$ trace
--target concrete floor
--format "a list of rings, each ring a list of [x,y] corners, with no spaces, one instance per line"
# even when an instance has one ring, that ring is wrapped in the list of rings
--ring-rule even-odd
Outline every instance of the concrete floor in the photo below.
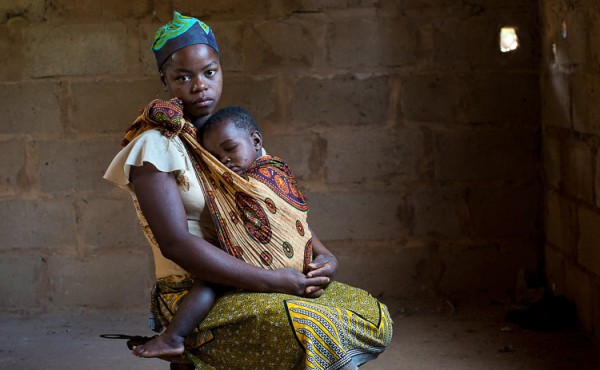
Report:
[[[537,332],[524,330],[506,321],[504,317],[508,306],[486,303],[471,303],[455,304],[439,303],[435,306],[411,302],[383,300],[390,308],[394,321],[394,335],[391,347],[375,361],[366,364],[360,369],[383,370],[399,369],[406,370],[428,370],[432,369],[459,370],[469,369],[502,370],[589,370],[600,368],[599,350],[575,329],[552,333]],[[58,369],[62,370],[153,369],[169,369],[168,363],[161,360],[136,358],[127,350],[125,341],[100,338],[99,333],[120,333],[132,335],[153,335],[147,328],[146,313],[141,311],[131,312],[84,312],[77,314],[41,315],[26,317],[9,314],[0,314],[3,325],[0,331],[0,369]]]

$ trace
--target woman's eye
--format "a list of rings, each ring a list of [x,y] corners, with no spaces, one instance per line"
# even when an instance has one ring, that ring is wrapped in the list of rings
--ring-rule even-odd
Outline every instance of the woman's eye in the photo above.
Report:
[[[189,76],[178,76],[177,79],[179,81],[186,82],[191,80],[191,77]]]
[[[210,77],[215,75],[216,74],[216,70],[208,70],[206,73],[206,75]]]

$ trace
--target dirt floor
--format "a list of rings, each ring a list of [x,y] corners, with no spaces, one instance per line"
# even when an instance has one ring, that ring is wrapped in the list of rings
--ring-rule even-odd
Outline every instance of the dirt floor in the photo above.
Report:
[[[394,320],[394,335],[391,347],[376,360],[364,365],[361,369],[378,369],[427,370],[434,369],[457,370],[474,369],[497,370],[600,370],[600,351],[576,329],[561,330],[556,332],[543,332],[524,329],[506,320],[505,315],[512,306],[496,303],[452,303],[448,302],[422,303],[383,299],[389,308]],[[27,317],[10,314],[0,314],[3,324],[0,333],[0,369],[49,369],[72,370],[141,369],[169,369],[168,362],[155,359],[140,359],[131,355],[124,340],[105,339],[98,336],[107,333],[119,333],[133,335],[153,335],[147,328],[147,312],[82,312],[78,314],[39,315]]]

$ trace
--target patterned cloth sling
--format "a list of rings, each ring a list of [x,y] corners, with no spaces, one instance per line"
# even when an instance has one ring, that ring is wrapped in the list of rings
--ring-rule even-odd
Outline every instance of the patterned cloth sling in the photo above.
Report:
[[[307,224],[307,205],[288,166],[277,157],[261,156],[244,174],[239,175],[229,169],[202,147],[196,139],[196,129],[183,118],[182,103],[178,98],[166,101],[157,99],[150,103],[130,128],[122,144],[123,146],[147,129],[158,128],[168,139],[178,134],[184,144],[193,163],[215,226],[221,249],[234,256],[256,266],[272,269],[291,267],[301,272],[305,272],[312,258],[311,234]]]

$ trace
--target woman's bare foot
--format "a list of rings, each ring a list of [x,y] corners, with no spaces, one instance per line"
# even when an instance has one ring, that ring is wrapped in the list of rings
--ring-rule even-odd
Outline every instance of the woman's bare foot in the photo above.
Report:
[[[181,355],[184,351],[184,338],[179,336],[170,337],[164,334],[162,334],[141,345],[133,347],[132,352],[135,356],[149,358],[171,356]]]

